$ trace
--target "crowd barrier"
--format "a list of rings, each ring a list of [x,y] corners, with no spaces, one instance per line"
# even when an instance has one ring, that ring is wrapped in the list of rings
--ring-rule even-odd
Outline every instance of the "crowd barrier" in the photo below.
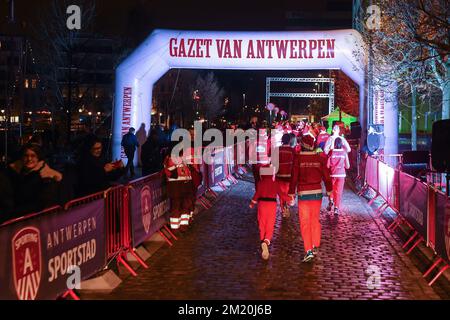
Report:
[[[382,197],[382,203],[376,211],[376,216],[380,217],[389,206],[397,215],[393,222],[389,225],[388,230],[393,231],[402,224],[406,224],[413,232],[404,244],[403,249],[409,248],[407,254],[411,253],[420,243],[424,242],[434,251],[438,258],[425,273],[424,277],[430,275],[433,270],[441,264],[445,264],[428,284],[432,285],[450,266],[450,204],[446,195],[432,185],[426,183],[406,173],[392,167],[373,157],[367,157],[365,165],[364,185],[358,195],[362,195],[366,190],[371,189],[375,192],[375,196],[368,203],[372,204],[376,198]]]
[[[114,260],[123,265],[134,276],[138,275],[126,260],[129,253],[145,268],[149,267],[136,252],[135,248],[158,232],[170,246],[177,238],[167,226],[170,216],[170,201],[167,196],[165,179],[160,172],[130,182],[125,185],[119,185],[105,191],[71,201],[63,206],[57,206],[6,222],[0,226],[0,241],[6,249],[0,256],[0,299],[15,300],[53,299],[70,296],[74,299],[79,299],[70,284],[77,280],[76,275],[80,275],[80,280],[85,280],[102,270]],[[201,163],[200,168],[202,179],[197,191],[197,198],[204,209],[213,206],[206,196],[209,191],[214,196],[218,196],[211,188],[218,186],[226,189],[225,179],[232,183],[238,183],[233,174],[238,175],[246,170],[237,161],[246,145],[237,145],[210,150],[211,164]]]

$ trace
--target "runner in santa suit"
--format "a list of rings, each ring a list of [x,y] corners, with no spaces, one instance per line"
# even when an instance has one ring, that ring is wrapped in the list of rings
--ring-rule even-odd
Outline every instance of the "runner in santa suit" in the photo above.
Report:
[[[254,143],[250,143],[249,149],[250,155],[250,159],[254,160],[257,162],[252,164],[252,172],[254,177],[255,183],[255,191],[258,186],[258,182],[260,178],[259,171],[260,166],[266,164],[270,164],[270,149],[271,147],[270,138],[268,137],[266,129],[259,129],[257,139]]]
[[[349,158],[347,152],[341,147],[343,146],[341,137],[334,140],[334,148],[330,152],[327,163],[327,167],[331,169],[330,170],[332,180],[333,188],[333,193],[332,197],[334,201],[334,214],[338,216],[341,202],[342,195],[344,187],[346,174],[346,169],[350,168]],[[332,201],[327,208],[328,211],[330,211],[333,204]]]
[[[314,255],[318,253],[321,237],[321,227],[319,218],[322,199],[322,189],[321,182],[324,181],[327,193],[330,197],[332,190],[332,184],[329,171],[326,165],[325,159],[319,156],[314,150],[314,140],[311,136],[307,135],[303,137],[301,142],[302,150],[295,158],[293,166],[292,175],[290,183],[289,194],[293,202],[297,191],[298,196],[298,210],[302,237],[304,242],[304,249],[306,254],[302,262],[307,262],[313,259]]]
[[[339,136],[342,140],[343,148],[348,154],[351,150],[351,148],[347,141],[340,133],[340,126],[336,124],[336,125],[333,126],[333,133],[327,140],[323,149],[325,153],[325,154],[329,155],[330,150],[332,150],[334,146],[334,140]]]
[[[183,158],[183,155],[172,155],[172,149],[176,144],[172,143],[169,149],[169,153],[164,160],[164,170],[167,181],[167,193],[171,203],[171,211],[170,224],[171,228],[175,230],[178,229],[185,230],[189,223],[189,213],[192,207],[192,198],[193,194],[192,179],[191,173]]]
[[[326,142],[330,136],[326,131],[326,128],[323,126],[320,127],[320,132],[317,137],[316,142],[316,148],[324,149]]]
[[[261,177],[258,181],[258,187],[249,206],[252,209],[257,203],[258,207],[257,217],[260,234],[261,246],[262,252],[261,254],[263,259],[266,260],[269,258],[269,248],[272,238],[275,224],[277,207],[277,190],[275,182],[275,167],[268,165],[260,165],[260,171]],[[290,201],[290,197],[283,197],[283,201]],[[263,172],[262,169],[269,171],[270,172]]]
[[[290,216],[288,203],[282,199],[288,198],[288,194],[293,162],[294,158],[294,150],[291,144],[292,138],[290,134],[284,134],[282,137],[282,146],[278,148],[279,156],[279,166],[278,171],[276,174],[276,180],[281,212],[282,212],[282,216],[286,218]]]

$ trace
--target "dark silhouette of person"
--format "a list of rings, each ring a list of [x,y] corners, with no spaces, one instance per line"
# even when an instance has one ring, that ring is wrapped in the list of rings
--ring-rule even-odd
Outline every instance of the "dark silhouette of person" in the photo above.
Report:
[[[136,150],[139,146],[139,144],[137,138],[134,133],[135,133],[135,129],[131,126],[128,133],[123,136],[121,144],[124,149],[124,151],[128,160],[127,163],[125,172],[127,175],[129,170],[131,178],[135,176],[133,160],[134,162],[134,157]]]

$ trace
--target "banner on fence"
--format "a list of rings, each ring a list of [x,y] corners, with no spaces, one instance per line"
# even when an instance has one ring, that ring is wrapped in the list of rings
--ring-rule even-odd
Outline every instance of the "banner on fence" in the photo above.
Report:
[[[81,206],[72,208],[67,211],[41,215],[0,228],[0,240],[3,249],[0,258],[0,299],[17,299],[21,300],[54,299],[69,289],[75,289],[79,280],[86,279],[102,269],[106,263],[105,248],[104,200],[100,199]]]
[[[135,247],[143,242],[164,226],[168,219],[168,214],[170,210],[170,203],[167,197],[166,189],[160,174],[155,174],[142,181],[131,186],[133,187],[130,190],[130,211],[132,223],[132,241],[133,247]]]
[[[226,159],[225,164],[226,170],[227,168],[226,176],[233,174],[235,167],[235,160],[234,155],[235,149],[234,145],[230,146],[227,146],[225,149],[225,155],[226,155],[225,159]]]
[[[437,196],[436,203],[436,239],[435,250],[439,256],[445,259],[450,263],[450,203],[446,195],[441,192],[437,192],[436,195]]]
[[[224,154],[224,149],[222,148],[217,148],[212,152],[210,154],[212,158],[211,164],[208,164],[208,187],[212,187],[216,185],[220,182],[225,179],[225,172],[224,167],[225,163]]]
[[[398,211],[399,209],[398,192],[397,190],[399,182],[398,179],[398,171],[392,168],[386,164],[378,160],[378,188],[379,193],[387,202],[390,206],[392,208]]]
[[[427,195],[428,189],[427,185],[423,183],[419,180],[403,172],[400,172],[400,213],[424,239],[426,239],[428,230],[427,223]]]

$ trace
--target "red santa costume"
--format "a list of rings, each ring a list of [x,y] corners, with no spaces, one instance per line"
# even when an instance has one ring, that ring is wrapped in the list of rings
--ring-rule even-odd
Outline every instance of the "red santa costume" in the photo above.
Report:
[[[172,158],[170,154],[164,159],[164,170],[167,180],[167,192],[171,202],[171,212],[170,225],[172,229],[179,229],[181,225],[184,229],[189,223],[189,218],[192,205],[192,196],[193,192],[192,183],[192,178],[191,173],[187,165],[182,158]]]
[[[340,148],[331,150],[328,159],[327,163],[327,167],[330,168],[330,173],[332,178],[333,190],[332,198],[333,198],[335,209],[334,208],[335,214],[338,214],[341,202],[342,195],[344,187],[346,174],[346,169],[349,169],[350,165],[348,155],[344,149]]]
[[[289,145],[291,137],[289,134],[285,134],[282,138],[283,145],[278,149],[279,155],[279,166],[278,171],[276,174],[276,180],[278,193],[280,201],[280,207],[282,211],[283,217],[289,217],[289,209],[287,205],[287,202],[282,199],[288,199],[289,184],[290,184],[292,168],[295,152],[293,148]]]
[[[260,174],[261,176],[258,182],[258,187],[250,204],[250,208],[253,208],[257,203],[258,207],[257,217],[260,235],[262,254],[262,258],[266,261],[269,257],[269,248],[272,238],[275,224],[277,207],[277,190],[275,182],[275,168],[270,165],[262,165],[260,168]],[[282,200],[286,201],[290,200],[287,196]]]
[[[249,148],[250,160],[257,163],[252,163],[252,172],[254,177],[255,183],[255,190],[258,186],[258,182],[260,178],[259,171],[260,165],[270,164],[270,154],[271,142],[269,138],[265,129],[259,129],[258,132],[257,141],[253,142],[254,143],[250,142]]]
[[[316,142],[316,148],[319,148],[323,150],[325,146],[326,142],[330,136],[326,131],[325,127],[321,126],[323,127],[320,127],[320,132],[317,137]]]
[[[306,253],[303,261],[306,262],[314,258],[314,253],[316,253],[320,245],[321,237],[321,227],[319,217],[322,200],[322,189],[321,182],[324,181],[326,188],[327,194],[331,196],[332,186],[329,170],[326,165],[326,160],[313,151],[314,147],[314,141],[311,136],[307,135],[301,138],[302,151],[296,157],[294,161],[289,191],[289,195],[293,198],[297,190],[298,198],[298,211],[302,236],[304,243],[304,249]]]

